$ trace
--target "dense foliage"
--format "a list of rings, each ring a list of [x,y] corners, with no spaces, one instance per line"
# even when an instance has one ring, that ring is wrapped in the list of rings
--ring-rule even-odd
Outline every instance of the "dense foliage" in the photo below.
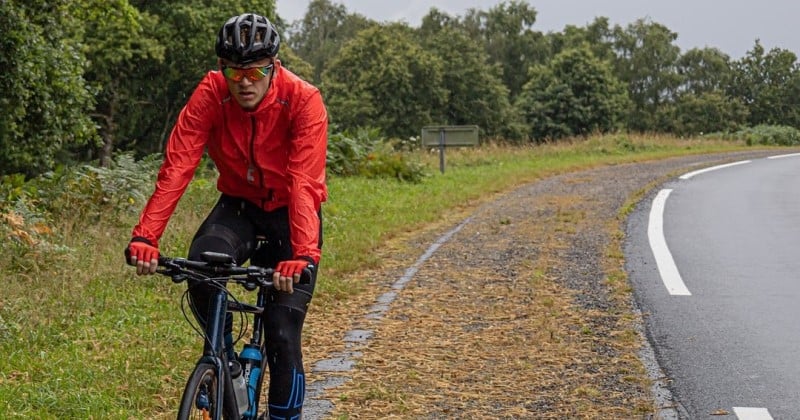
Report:
[[[603,16],[582,27],[567,25],[562,32],[543,33],[536,28],[537,10],[526,1],[509,0],[487,10],[470,9],[461,17],[432,8],[416,27],[407,22],[374,22],[330,0],[312,0],[303,19],[287,23],[274,13],[274,0],[219,2],[204,0],[178,0],[166,3],[140,0],[0,1],[0,24],[4,29],[0,61],[5,70],[0,79],[0,175],[18,174],[30,180],[61,165],[89,164],[108,168],[121,152],[139,158],[162,151],[176,117],[201,76],[217,67],[212,45],[220,24],[229,16],[250,10],[263,12],[278,24],[283,40],[280,57],[287,67],[321,87],[332,119],[330,161],[341,162],[353,156],[339,154],[338,139],[355,137],[350,133],[369,133],[371,161],[351,163],[374,176],[376,161],[393,162],[396,142],[416,137],[424,125],[479,125],[481,138],[520,143],[539,142],[609,131],[659,132],[690,136],[713,132],[735,132],[759,125],[800,127],[800,73],[795,53],[778,47],[768,51],[757,41],[744,57],[735,59],[712,47],[682,52],[675,43],[678,34],[661,24],[644,18],[625,25],[613,25]],[[398,177],[395,165],[389,165],[385,176]],[[407,171],[414,172],[413,165],[405,161]]]
[[[94,106],[93,92],[84,76],[88,62],[82,51],[84,45],[76,37],[83,28],[74,16],[70,1],[47,2],[34,0],[22,2],[0,1],[0,25],[3,29],[0,39],[0,65],[3,69],[0,77],[0,174],[22,173],[26,175],[38,174],[54,166],[57,161],[64,158],[61,154],[71,148],[91,143],[95,138],[95,129],[89,116]]]

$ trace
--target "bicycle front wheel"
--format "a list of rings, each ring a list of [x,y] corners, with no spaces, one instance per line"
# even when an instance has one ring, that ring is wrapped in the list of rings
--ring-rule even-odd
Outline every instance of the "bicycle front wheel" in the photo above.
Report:
[[[205,420],[212,419],[215,411],[218,405],[222,405],[223,401],[217,401],[217,391],[221,381],[217,376],[216,367],[210,363],[197,363],[195,369],[187,382],[181,402],[177,418],[179,420],[201,419]]]

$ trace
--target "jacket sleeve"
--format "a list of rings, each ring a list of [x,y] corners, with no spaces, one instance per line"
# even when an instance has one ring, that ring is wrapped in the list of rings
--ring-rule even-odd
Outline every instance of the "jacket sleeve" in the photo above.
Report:
[[[155,190],[142,211],[138,224],[133,228],[132,236],[144,238],[157,247],[160,239],[174,210],[192,178],[202,156],[213,125],[216,101],[214,91],[213,80],[207,75],[200,83],[180,113],[166,145],[164,160],[158,174]]]
[[[328,117],[319,91],[314,89],[298,107],[292,126],[293,135],[290,141],[288,168],[290,196],[289,209],[290,232],[294,258],[307,257],[318,263],[321,256],[321,230],[319,212],[322,203],[327,199],[326,177],[326,161]]]

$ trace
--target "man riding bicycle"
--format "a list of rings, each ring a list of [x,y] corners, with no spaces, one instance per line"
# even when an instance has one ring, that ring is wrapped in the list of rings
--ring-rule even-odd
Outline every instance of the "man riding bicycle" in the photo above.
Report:
[[[158,241],[196,169],[206,148],[219,173],[217,187],[222,195],[193,238],[187,258],[197,260],[202,252],[211,251],[230,254],[238,265],[250,260],[256,265],[275,268],[274,283],[264,314],[265,335],[270,376],[268,398],[270,418],[298,418],[302,409],[305,385],[301,348],[301,331],[316,279],[315,270],[310,284],[297,284],[302,270],[310,265],[318,268],[322,244],[321,204],[327,197],[325,174],[328,118],[319,90],[283,67],[277,57],[281,38],[267,18],[252,13],[231,17],[220,29],[216,42],[219,69],[208,72],[198,85],[180,114],[169,138],[154,192],[144,208],[126,251],[138,274],[154,274],[158,264]],[[190,284],[189,289],[195,315],[202,324],[209,305],[210,289]],[[229,359],[233,360],[232,319],[229,314],[226,324],[226,349]]]

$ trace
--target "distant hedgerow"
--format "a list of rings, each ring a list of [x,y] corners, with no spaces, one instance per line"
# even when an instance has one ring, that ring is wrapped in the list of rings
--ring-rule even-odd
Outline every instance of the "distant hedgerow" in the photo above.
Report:
[[[760,125],[753,127],[748,127],[734,132],[724,133],[713,133],[703,136],[707,138],[721,138],[727,140],[743,141],[748,145],[765,145],[788,146],[794,146],[800,144],[800,130],[790,126],[774,125]]]

